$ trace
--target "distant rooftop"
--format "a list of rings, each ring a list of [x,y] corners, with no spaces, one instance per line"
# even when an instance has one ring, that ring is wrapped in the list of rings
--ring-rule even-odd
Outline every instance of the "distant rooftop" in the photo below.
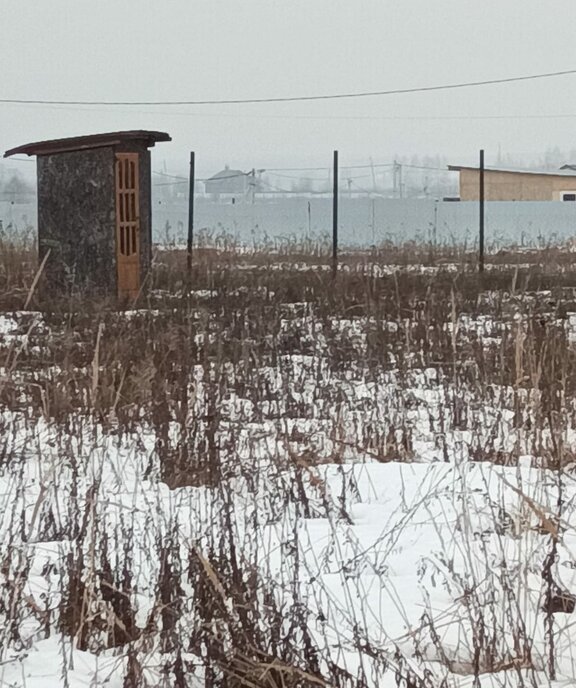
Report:
[[[130,130],[75,137],[29,143],[9,150],[4,153],[5,158],[16,154],[35,155],[46,155],[56,153],[69,152],[116,145],[128,141],[143,141],[148,147],[152,147],[158,142],[171,141],[171,137],[165,132],[142,130]]]
[[[550,176],[563,176],[572,177],[576,176],[576,165],[565,165],[558,170],[542,169],[503,168],[505,167],[484,166],[485,171],[489,171],[505,173],[522,174],[547,175]],[[479,170],[478,166],[470,165],[448,165],[448,170],[452,171],[469,170]]]
[[[230,169],[227,165],[224,169],[218,172],[211,177],[210,177],[208,181],[214,180],[218,180],[227,179],[234,177],[247,176],[246,173],[240,170]]]

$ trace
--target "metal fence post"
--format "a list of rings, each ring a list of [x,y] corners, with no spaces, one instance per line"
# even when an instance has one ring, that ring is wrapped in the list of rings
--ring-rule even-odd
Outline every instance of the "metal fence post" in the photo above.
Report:
[[[187,248],[187,269],[188,275],[190,275],[192,266],[192,250],[193,238],[194,216],[194,200],[195,178],[195,152],[191,152],[190,155],[189,191],[188,214],[188,225]]]
[[[480,273],[484,273],[485,246],[484,248],[485,236],[485,228],[484,224],[485,220],[485,211],[484,207],[485,199],[484,172],[484,150],[480,149],[479,172],[479,261],[478,268]]]
[[[339,174],[338,165],[338,151],[335,150],[333,154],[333,225],[332,248],[332,275],[335,279],[338,269],[338,178]]]

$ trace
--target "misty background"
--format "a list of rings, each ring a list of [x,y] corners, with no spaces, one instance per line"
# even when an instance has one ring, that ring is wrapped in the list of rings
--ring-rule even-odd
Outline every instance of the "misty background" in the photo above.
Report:
[[[10,98],[114,100],[163,100],[274,97],[417,87],[571,69],[576,65],[575,4],[570,0],[543,3],[539,0],[435,0],[360,0],[344,2],[340,0],[123,0],[51,0],[47,2],[0,0],[3,39],[0,43],[2,97]],[[531,162],[549,148],[575,149],[576,75],[551,79],[449,91],[335,101],[244,105],[129,107],[0,106],[0,146],[2,150],[30,141],[122,129],[150,128],[169,131],[174,141],[154,151],[157,162],[185,169],[189,150],[196,150],[201,176],[227,165],[242,168],[329,163],[331,151],[337,147],[350,164],[368,159],[389,161],[399,155],[440,155],[461,162],[475,161],[479,147],[486,148],[489,163],[500,153]],[[477,119],[473,117],[507,117],[511,119]]]
[[[338,0],[163,0],[123,0],[52,0],[48,3],[0,0],[0,13],[4,38],[0,43],[0,97],[20,99],[128,101],[162,101],[303,96],[417,87],[519,76],[572,69],[576,64],[576,43],[572,37],[576,8],[572,1],[509,0],[505,2],[461,0],[358,0],[349,3]],[[185,202],[189,151],[195,150],[198,179],[205,179],[226,167],[257,176],[261,197],[329,189],[332,150],[340,150],[342,193],[370,197],[432,200],[457,194],[457,174],[445,172],[447,163],[477,163],[478,149],[485,148],[487,165],[554,168],[576,160],[576,75],[447,91],[310,102],[190,106],[81,106],[0,104],[0,150],[31,141],[124,129],[156,129],[169,132],[173,141],[153,149],[155,230],[183,222],[178,204]],[[35,160],[20,157],[0,162],[0,201],[13,204],[16,194],[33,194]],[[33,210],[8,208],[15,222],[33,221]],[[163,216],[170,206],[179,216]],[[309,216],[297,221],[310,227]]]

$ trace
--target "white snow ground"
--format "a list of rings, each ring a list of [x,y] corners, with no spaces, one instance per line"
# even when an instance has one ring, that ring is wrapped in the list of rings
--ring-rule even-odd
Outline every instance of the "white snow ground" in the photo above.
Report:
[[[104,649],[105,633],[91,635],[87,653],[57,627],[56,620],[67,582],[67,558],[83,556],[85,581],[95,577],[104,551],[114,571],[131,561],[131,599],[138,627],[145,628],[157,604],[161,563],[155,553],[159,542],[176,539],[180,561],[183,605],[177,627],[183,635],[194,625],[193,593],[185,574],[190,557],[201,551],[206,561],[220,539],[223,513],[231,513],[233,540],[245,571],[255,569],[288,619],[296,604],[305,619],[325,672],[329,662],[379,688],[397,687],[395,667],[422,679],[412,686],[570,686],[576,682],[576,633],[573,614],[543,612],[549,583],[543,575],[554,542],[550,532],[559,532],[551,574],[558,587],[576,594],[576,481],[568,471],[562,476],[536,467],[540,460],[527,452],[517,468],[470,461],[470,447],[482,440],[474,431],[438,430],[438,421],[451,392],[434,370],[414,370],[400,383],[395,372],[373,381],[329,370],[321,356],[288,356],[261,372],[273,388],[289,390],[290,401],[308,414],[271,421],[278,409],[268,400],[257,410],[250,401],[229,395],[219,436],[226,469],[220,488],[184,487],[170,490],[160,479],[157,435],[145,422],[131,435],[78,416],[64,426],[6,411],[0,417],[0,686],[35,688],[100,686],[123,687],[129,647]],[[377,462],[362,446],[360,423],[396,427],[409,422],[413,449],[402,461]],[[476,427],[504,449],[527,441],[514,428],[510,409],[475,405]],[[159,686],[174,656],[161,653],[157,632],[150,631],[147,645],[141,638],[132,644],[149,686]],[[16,313],[0,319],[0,336],[7,345],[26,340]],[[341,435],[334,434],[333,402],[321,403],[317,387],[337,389],[347,402],[337,408]],[[203,657],[188,653],[190,685],[203,686]],[[202,413],[202,370],[197,371],[189,423]],[[353,320],[336,324],[361,348],[364,334]],[[93,615],[105,617],[109,608],[96,598],[87,606]],[[172,426],[170,440],[176,445],[188,428]],[[552,642],[556,679],[551,681],[549,659]],[[322,331],[311,334],[321,348]]]

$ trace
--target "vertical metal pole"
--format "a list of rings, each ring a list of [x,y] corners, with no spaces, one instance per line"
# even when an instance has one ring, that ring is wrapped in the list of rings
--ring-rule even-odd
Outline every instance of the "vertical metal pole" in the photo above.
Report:
[[[190,152],[189,193],[188,218],[187,254],[187,270],[189,275],[191,273],[192,263],[192,250],[193,238],[194,216],[194,199],[195,177],[195,152]]]
[[[480,273],[484,273],[484,250],[485,230],[484,221],[485,217],[484,208],[485,195],[484,178],[484,149],[480,149],[479,172],[479,263],[478,268]]]
[[[338,179],[339,175],[338,164],[338,151],[335,150],[333,154],[333,226],[332,249],[332,275],[334,279],[337,273],[338,265]]]
[[[255,176],[256,172],[255,168],[253,168],[250,173],[251,179],[250,183],[251,187],[251,201],[253,205],[255,202],[255,197],[256,185]]]

